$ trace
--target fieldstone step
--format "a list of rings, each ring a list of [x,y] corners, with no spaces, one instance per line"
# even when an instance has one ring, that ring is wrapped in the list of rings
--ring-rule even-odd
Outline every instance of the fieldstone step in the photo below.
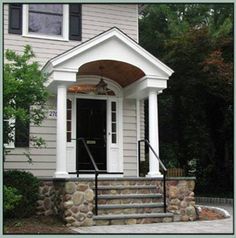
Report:
[[[121,204],[114,204],[98,205],[98,215],[107,214],[122,214],[149,213],[154,213],[163,212],[164,208],[164,204],[160,202],[161,203],[145,203]]]
[[[124,204],[141,203],[139,204],[146,203],[150,203],[161,202],[162,198],[162,194],[158,193],[154,194],[123,194],[109,195],[111,194],[98,195],[98,204]]]
[[[162,194],[158,193],[154,194],[127,194],[111,195],[107,194],[103,195],[98,195],[98,199],[120,199],[137,198],[162,198]]]
[[[98,178],[98,185],[101,186],[128,186],[153,185],[157,186],[161,184],[162,179],[150,178],[145,177],[135,178],[128,178],[122,177],[124,178]]]
[[[115,186],[110,185],[106,186],[99,186],[98,189],[98,194],[113,194],[111,195],[118,194],[130,194],[128,193],[137,194],[143,194],[156,193],[157,191],[157,189],[155,185],[142,185],[130,186],[132,185],[126,186],[120,186],[122,185]]]
[[[140,224],[158,223],[161,222],[172,222],[173,220],[173,214],[171,213],[145,213],[141,214],[126,214],[98,215],[93,217],[96,226],[97,225],[121,225]]]

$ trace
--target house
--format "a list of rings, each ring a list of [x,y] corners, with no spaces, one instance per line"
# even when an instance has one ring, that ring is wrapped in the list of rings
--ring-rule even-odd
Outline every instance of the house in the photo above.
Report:
[[[31,45],[44,73],[48,74],[47,88],[53,94],[48,103],[48,115],[40,127],[30,125],[29,136],[40,136],[46,140],[46,148],[36,149],[26,143],[13,143],[10,148],[10,152],[4,164],[4,169],[21,169],[29,171],[43,180],[57,178],[53,181],[66,181],[65,190],[69,193],[74,193],[74,186],[79,186],[78,181],[75,177],[81,172],[88,172],[79,176],[84,178],[83,183],[94,177],[94,166],[88,154],[91,153],[96,165],[101,172],[99,178],[120,178],[123,182],[125,178],[138,179],[139,175],[138,146],[138,140],[144,139],[144,99],[149,98],[149,141],[156,154],[159,155],[158,120],[158,96],[167,86],[167,82],[173,71],[167,66],[141,47],[138,43],[138,4],[73,4],[4,4],[4,48],[22,52],[23,46],[27,44]],[[148,181],[162,181],[158,160],[153,152],[149,154],[149,164]],[[29,164],[23,154],[26,150],[30,152],[34,163]],[[85,138],[81,142],[78,138]]]

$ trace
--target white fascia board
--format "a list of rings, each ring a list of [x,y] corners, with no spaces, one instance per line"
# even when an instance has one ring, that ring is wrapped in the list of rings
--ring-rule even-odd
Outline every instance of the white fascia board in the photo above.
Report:
[[[52,77],[54,81],[69,82],[76,82],[76,75],[77,71],[70,71],[58,70],[54,70],[52,73]]]
[[[54,67],[62,63],[63,62],[68,60],[79,54],[80,54],[85,51],[103,42],[112,37],[112,32],[107,32],[100,36],[96,37],[95,38],[83,43],[77,47],[70,50],[71,51],[66,52],[60,56],[59,56],[51,61],[51,62],[53,66]]]
[[[144,76],[144,77],[135,82],[128,86],[124,88],[124,93],[125,97],[130,98],[136,98],[141,99],[147,97],[150,89],[153,89],[158,92],[162,91],[163,89],[167,88],[167,78],[160,78],[153,76]]]
[[[171,76],[174,72],[174,71],[162,62],[155,57],[150,53],[147,51],[142,47],[127,36],[121,32],[117,30],[115,35],[121,40],[131,47],[134,51],[138,52],[140,55],[144,57],[153,64],[159,68],[163,71],[169,76]]]

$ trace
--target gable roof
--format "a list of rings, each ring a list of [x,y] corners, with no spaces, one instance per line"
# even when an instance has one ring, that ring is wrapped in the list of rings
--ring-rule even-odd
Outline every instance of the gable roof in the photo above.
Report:
[[[139,57],[143,57],[146,61],[153,65],[160,70],[168,77],[174,72],[174,71],[147,51],[131,38],[122,31],[116,27],[113,27],[92,38],[56,56],[49,60],[45,65],[42,70],[49,73],[56,67],[60,65],[62,65],[71,59],[85,52],[93,47],[95,47],[109,40],[110,39],[117,39],[124,44],[131,50],[135,52]]]

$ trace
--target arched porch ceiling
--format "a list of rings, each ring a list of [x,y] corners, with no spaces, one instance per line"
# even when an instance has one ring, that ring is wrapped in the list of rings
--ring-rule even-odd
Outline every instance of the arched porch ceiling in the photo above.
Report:
[[[114,81],[121,85],[122,87],[126,87],[126,86],[131,84],[145,75],[143,71],[137,67],[127,63],[119,61],[109,60],[97,60],[99,61],[95,61],[87,63],[83,65],[79,68],[78,76],[83,75],[98,75],[103,76],[109,78]],[[101,69],[102,66],[102,71]]]

